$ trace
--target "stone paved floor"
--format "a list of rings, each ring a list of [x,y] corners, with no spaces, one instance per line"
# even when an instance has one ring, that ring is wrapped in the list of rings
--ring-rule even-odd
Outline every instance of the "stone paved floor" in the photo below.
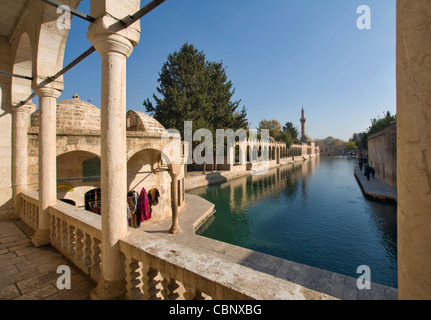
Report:
[[[89,299],[91,290],[97,285],[91,279],[74,266],[59,252],[55,248],[48,246],[37,248],[32,244],[28,236],[29,232],[27,228],[18,220],[0,220],[0,300],[40,300],[44,299],[51,300],[84,300]],[[59,265],[66,265],[70,267],[71,273],[71,288],[62,290],[57,289],[57,279],[63,274],[56,272]]]

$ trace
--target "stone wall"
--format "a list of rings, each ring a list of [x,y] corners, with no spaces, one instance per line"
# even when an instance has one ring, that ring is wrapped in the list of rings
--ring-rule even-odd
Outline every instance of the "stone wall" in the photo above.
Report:
[[[12,118],[10,113],[6,113],[10,111],[10,78],[4,75],[0,75],[0,104],[1,108],[0,117],[0,218],[9,218],[13,213],[12,193],[11,172],[12,168],[11,161],[12,153],[11,149],[12,131]],[[0,70],[4,71],[11,72],[10,68],[10,45],[5,41],[0,41]]]
[[[368,153],[370,166],[374,168],[376,173],[376,176],[387,183],[390,187],[395,188],[397,187],[397,176],[396,172],[397,166],[397,155],[396,132],[396,123],[394,122],[388,127],[368,137]]]
[[[11,169],[12,169],[11,162],[11,114],[5,114],[0,117],[0,218],[9,218],[13,213],[12,192]]]
[[[431,151],[431,8],[429,0],[397,0],[397,7],[397,102],[397,151],[398,201],[398,259],[399,299],[431,299]]]

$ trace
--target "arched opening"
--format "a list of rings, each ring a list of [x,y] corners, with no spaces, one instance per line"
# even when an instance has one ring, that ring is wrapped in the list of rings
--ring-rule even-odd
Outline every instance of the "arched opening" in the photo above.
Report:
[[[85,210],[87,210],[97,214],[101,214],[101,190],[100,188],[96,188],[88,191],[84,194]]]
[[[46,4],[42,14],[40,29],[38,37],[37,52],[37,60],[36,71],[41,80],[54,75],[63,68],[64,55],[66,43],[70,27],[65,26],[61,26],[58,24],[59,14],[56,7]],[[72,8],[76,9],[81,0],[77,0],[73,1],[69,1],[68,5]],[[56,80],[61,83],[63,82],[63,75]],[[70,16],[71,20],[74,16]]]
[[[57,156],[57,199],[69,199],[75,202],[75,205],[79,207],[84,207],[89,210],[85,195],[89,190],[100,188],[100,158],[96,155],[92,153],[84,151],[73,151]]]
[[[135,192],[139,197],[142,204],[145,196],[149,201],[144,209],[144,218],[140,221],[139,225],[153,223],[164,219],[170,217],[172,213],[171,202],[171,177],[166,167],[162,165],[162,154],[160,150],[152,149],[144,149],[136,153],[128,159],[127,167],[128,175],[127,179],[128,191],[132,197]],[[145,219],[145,209],[147,213]],[[134,224],[130,226],[136,227]]]

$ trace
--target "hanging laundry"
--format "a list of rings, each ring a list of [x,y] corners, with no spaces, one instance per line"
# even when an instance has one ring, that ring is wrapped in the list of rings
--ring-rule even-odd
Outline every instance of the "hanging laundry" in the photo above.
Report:
[[[150,219],[152,215],[152,208],[151,201],[148,201],[147,212],[148,210],[148,219]]]
[[[147,194],[148,202],[151,206],[152,203],[152,200],[151,189]]]
[[[151,198],[151,204],[153,205],[157,205],[158,203],[158,199],[160,196],[160,194],[157,188],[152,188],[149,192],[149,194]]]
[[[151,204],[148,200],[148,196],[146,191],[145,188],[142,188],[140,196],[140,214],[141,221],[147,220],[151,218]]]
[[[127,195],[127,202],[130,213],[128,220],[129,222],[129,226],[132,227],[136,228],[140,226],[141,219],[140,221],[139,217],[140,213],[139,208],[139,196],[137,192],[135,191],[129,191]]]

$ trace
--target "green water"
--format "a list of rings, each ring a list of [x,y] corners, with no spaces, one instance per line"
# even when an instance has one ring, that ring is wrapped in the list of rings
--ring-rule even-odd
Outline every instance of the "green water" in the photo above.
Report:
[[[371,281],[393,287],[397,287],[397,243],[396,204],[366,199],[352,174],[357,160],[345,157],[323,157],[270,170],[266,175],[260,176],[255,175],[228,181],[222,184],[192,190],[188,192],[202,197],[215,204],[215,218],[200,235],[286,259],[358,278],[357,269],[360,265],[369,265],[371,272]]]

